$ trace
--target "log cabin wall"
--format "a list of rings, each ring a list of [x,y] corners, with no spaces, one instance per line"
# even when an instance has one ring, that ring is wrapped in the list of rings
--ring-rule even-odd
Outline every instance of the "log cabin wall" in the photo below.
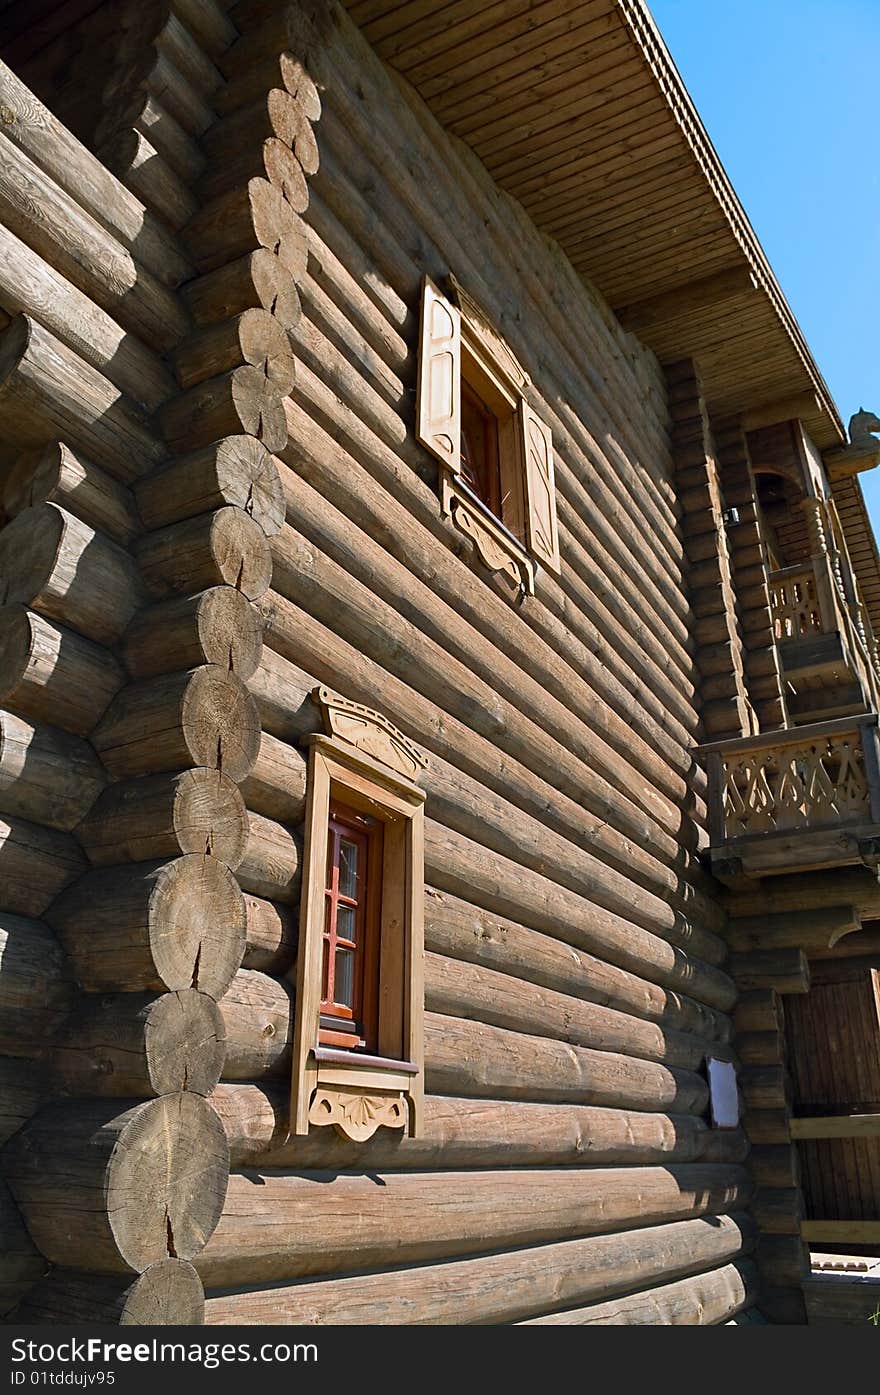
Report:
[[[725,1322],[755,1299],[745,1137],[708,1129],[703,1055],[730,1053],[732,1002],[720,891],[701,869],[705,783],[694,765],[697,678],[665,381],[654,359],[382,62],[339,8],[240,3],[229,15],[209,4],[171,6],[214,15],[217,38],[189,29],[210,66],[210,123],[189,133],[203,167],[194,215],[179,227],[164,176],[150,189],[150,160],[114,180],[58,127],[35,163],[46,202],[94,219],[82,180],[66,188],[51,152],[64,149],[104,187],[103,236],[135,258],[127,294],[65,257],[62,233],[34,227],[7,190],[0,212],[40,277],[67,295],[24,302],[22,273],[0,303],[32,320],[11,325],[0,411],[8,435],[42,454],[17,462],[5,494],[10,531],[32,504],[51,498],[108,542],[114,606],[52,609],[35,588],[28,621],[8,615],[7,633],[70,653],[70,729],[52,685],[3,683],[11,717],[67,730],[95,782],[56,840],[43,804],[27,806],[27,876],[47,843],[44,904],[25,908],[27,953],[57,962],[59,1019],[78,994],[58,1045],[42,1044],[50,1101],[9,1143],[3,1167],[25,1222],[21,1291],[53,1263],[19,1315],[184,1321],[212,1322]],[[309,695],[318,682],[383,712],[426,751],[426,1135],[403,1142],[384,1130],[363,1146],[332,1135],[286,1140],[304,762],[299,743],[318,720]],[[435,465],[413,437],[420,278],[452,274],[484,307],[531,377],[530,400],[554,431],[562,574],[540,573],[535,596],[516,600],[440,512]],[[50,376],[60,359],[78,386],[97,368],[113,389],[91,427]],[[108,1224],[108,1196],[149,1194],[163,1168],[177,1185],[151,1211]],[[68,1222],[69,1169],[87,1158],[86,1231]],[[176,948],[169,968],[155,953],[170,929]],[[89,332],[73,316],[80,295],[89,302]],[[126,217],[141,208],[140,230],[125,240]]]

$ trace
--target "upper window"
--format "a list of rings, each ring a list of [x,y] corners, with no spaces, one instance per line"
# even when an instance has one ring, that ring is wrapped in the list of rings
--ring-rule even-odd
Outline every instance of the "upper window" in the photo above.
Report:
[[[377,1046],[378,957],[381,901],[382,852],[382,825],[379,820],[339,804],[331,809],[328,830],[328,848],[319,1044],[375,1051]]]
[[[526,376],[507,346],[492,330],[479,308],[454,281],[455,300],[449,299],[426,277],[423,292],[419,371],[417,438],[442,461],[441,488],[443,509],[474,541],[485,564],[492,570],[505,572],[525,592],[533,593],[536,562],[558,573],[560,564],[556,515],[552,434],[525,400]]]

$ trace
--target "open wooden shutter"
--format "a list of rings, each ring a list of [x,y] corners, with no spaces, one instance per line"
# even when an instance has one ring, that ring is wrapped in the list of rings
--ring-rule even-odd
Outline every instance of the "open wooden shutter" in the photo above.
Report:
[[[460,445],[461,425],[461,312],[445,298],[431,280],[425,277],[423,288],[418,376],[417,436],[420,442],[457,474],[461,467]]]
[[[560,570],[560,563],[556,509],[552,437],[549,427],[539,419],[525,401],[520,399],[520,417],[525,485],[527,548],[537,560],[557,574]]]

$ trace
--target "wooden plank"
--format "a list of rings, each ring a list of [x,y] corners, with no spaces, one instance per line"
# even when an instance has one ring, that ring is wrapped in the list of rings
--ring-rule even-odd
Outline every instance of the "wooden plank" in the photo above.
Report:
[[[801,1222],[801,1238],[807,1242],[871,1245],[880,1243],[880,1220],[837,1221],[819,1220]]]
[[[873,1138],[880,1138],[880,1113],[867,1114],[844,1115],[792,1118],[790,1127],[792,1139]]]

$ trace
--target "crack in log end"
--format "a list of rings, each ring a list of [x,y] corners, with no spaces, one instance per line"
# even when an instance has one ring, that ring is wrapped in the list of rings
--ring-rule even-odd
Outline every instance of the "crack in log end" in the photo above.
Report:
[[[198,978],[200,967],[200,963],[202,948],[201,941],[196,952],[193,967],[193,973],[191,986],[195,989],[199,988]]]
[[[165,1213],[166,1239],[167,1250],[169,1258],[177,1258],[174,1242],[173,1230],[169,1211],[166,1204]]]

